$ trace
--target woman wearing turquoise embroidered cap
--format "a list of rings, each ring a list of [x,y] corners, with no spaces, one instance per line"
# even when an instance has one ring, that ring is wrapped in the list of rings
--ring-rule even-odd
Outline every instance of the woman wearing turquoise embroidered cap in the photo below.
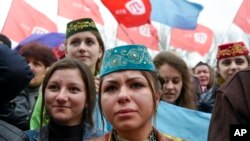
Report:
[[[155,114],[160,97],[160,92],[161,86],[158,80],[154,65],[148,52],[146,47],[142,45],[126,45],[113,48],[105,51],[104,58],[100,73],[99,103],[99,106],[103,114],[113,127],[112,131],[99,138],[94,139],[90,141],[94,141],[157,141],[169,141],[177,139],[173,137],[171,138],[166,136],[153,127],[152,121]]]
[[[91,70],[91,71],[94,77],[98,75],[103,56],[104,48],[104,43],[98,30],[94,22],[91,18],[81,18],[83,19],[74,20],[68,23],[67,26],[66,33],[65,52],[65,56],[71,58],[75,58],[86,64]],[[35,129],[40,127],[40,118],[41,100],[41,96],[39,96],[35,108],[31,121],[31,129]],[[99,81],[98,77],[96,77],[95,81],[95,85],[97,89],[99,86]],[[95,121],[95,123],[98,123],[98,121]],[[95,115],[93,116],[97,116],[99,115]],[[98,124],[94,125],[98,126]]]

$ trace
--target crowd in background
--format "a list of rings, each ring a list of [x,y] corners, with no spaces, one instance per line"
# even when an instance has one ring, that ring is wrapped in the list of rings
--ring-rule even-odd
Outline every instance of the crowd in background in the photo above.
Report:
[[[4,35],[0,34],[0,85],[1,89],[0,98],[0,140],[6,141],[19,140],[53,140],[68,141],[72,140],[111,141],[152,141],[189,140],[182,137],[163,132],[155,126],[154,121],[157,115],[157,109],[161,107],[160,101],[194,111],[202,112],[211,114],[206,140],[213,141],[229,140],[229,129],[231,124],[249,124],[249,93],[247,85],[250,81],[249,76],[249,68],[250,60],[248,47],[242,40],[219,45],[217,49],[216,67],[212,68],[207,62],[200,62],[193,68],[189,68],[184,60],[176,53],[169,51],[163,51],[151,58],[145,45],[134,44],[114,47],[106,50],[102,39],[94,21],[90,18],[84,18],[69,22],[66,29],[65,50],[63,57],[57,58],[53,51],[43,44],[33,41],[21,46],[19,50],[11,50],[11,41]]]

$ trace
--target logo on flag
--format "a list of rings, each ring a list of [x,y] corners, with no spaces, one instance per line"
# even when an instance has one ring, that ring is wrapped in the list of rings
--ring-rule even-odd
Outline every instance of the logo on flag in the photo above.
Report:
[[[140,0],[130,0],[132,1],[128,1],[125,5],[125,6],[129,12],[133,15],[141,15],[145,13],[146,11],[146,10],[142,1]]]
[[[148,0],[119,0],[119,2],[118,2],[115,0],[102,0],[102,2],[108,9],[119,23],[120,23],[127,27],[135,27],[140,26],[144,24],[149,23],[150,19],[151,7],[150,1]]]

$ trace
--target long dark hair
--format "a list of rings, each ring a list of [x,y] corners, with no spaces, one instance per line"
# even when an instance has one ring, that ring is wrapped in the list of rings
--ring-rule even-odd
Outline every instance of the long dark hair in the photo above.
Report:
[[[44,105],[44,97],[46,88],[50,79],[55,72],[55,71],[59,70],[70,69],[77,69],[80,71],[81,75],[86,87],[86,101],[88,106],[84,109],[82,113],[83,117],[82,122],[83,129],[85,129],[86,128],[83,126],[88,125],[85,127],[90,128],[93,128],[94,126],[92,115],[95,105],[96,96],[96,92],[94,82],[93,76],[88,66],[75,59],[71,58],[65,58],[61,60],[60,60],[50,67],[45,76],[44,79],[42,86],[42,105]],[[41,120],[40,123],[44,123],[43,120],[47,120],[43,118],[45,118],[43,113],[45,112],[46,115],[49,119],[49,123],[52,118],[52,116],[51,118],[48,112],[47,114],[44,110],[44,106],[42,106],[40,117]],[[43,137],[42,128],[42,124],[40,124],[40,135],[42,139]]]

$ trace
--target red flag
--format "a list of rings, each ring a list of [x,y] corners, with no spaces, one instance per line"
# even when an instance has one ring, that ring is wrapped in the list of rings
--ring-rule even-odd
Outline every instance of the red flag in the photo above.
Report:
[[[23,0],[13,0],[12,6],[11,7],[2,32],[10,38],[16,41],[16,42],[20,42],[21,41],[30,35],[34,33],[42,33],[53,32],[57,31],[57,29],[56,24],[51,21],[50,19],[40,12],[38,11],[28,4]]]
[[[174,28],[172,31],[171,36],[170,45],[171,45],[178,48],[184,49],[184,50],[197,52],[203,56],[208,52],[212,44],[213,36],[213,32],[208,28],[204,26],[200,25],[199,24],[195,30],[183,30]]]
[[[243,0],[243,1],[239,10],[236,16],[235,15],[234,23],[238,25],[241,28],[247,33],[250,34],[250,1],[248,0]]]
[[[142,25],[148,23],[150,20],[151,7],[150,0],[119,0],[119,2],[116,1],[118,0],[102,0],[103,4],[106,6],[116,19],[118,22],[126,26],[127,27],[133,27]]]
[[[159,52],[159,48],[158,45],[159,41],[157,32],[155,28],[152,24],[147,24],[137,27],[131,28],[127,28],[124,26],[120,24],[119,23],[117,34],[119,39],[131,44],[142,44],[153,50],[158,50]]]
[[[91,18],[96,22],[102,25],[105,23],[103,21],[101,15],[99,11],[99,8],[93,0],[58,0],[58,15],[68,18],[73,20],[82,18],[87,17]]]

